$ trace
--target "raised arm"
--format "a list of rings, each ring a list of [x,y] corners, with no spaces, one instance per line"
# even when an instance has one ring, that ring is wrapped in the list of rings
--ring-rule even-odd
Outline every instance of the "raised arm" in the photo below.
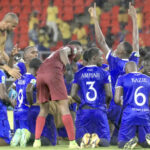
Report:
[[[107,53],[111,50],[110,49],[107,44],[105,40],[105,38],[99,25],[99,24],[96,13],[96,3],[94,3],[94,7],[90,7],[88,11],[89,11],[91,18],[93,18],[94,22],[95,29],[96,39],[99,45],[103,51],[106,57]]]
[[[132,44],[133,48],[133,52],[134,51],[139,53],[139,34],[137,22],[137,17],[136,10],[133,5],[132,6],[130,1],[129,6],[128,13],[132,20],[133,26],[133,36],[132,34],[133,38],[133,42]]]

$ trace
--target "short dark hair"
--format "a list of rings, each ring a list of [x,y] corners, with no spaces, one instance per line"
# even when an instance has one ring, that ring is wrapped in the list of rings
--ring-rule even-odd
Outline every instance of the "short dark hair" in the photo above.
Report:
[[[132,45],[128,42],[124,41],[126,42],[123,43],[124,47],[125,50],[128,56],[129,55],[131,54],[133,50]]]
[[[84,51],[83,55],[83,59],[86,61],[88,61],[88,50],[87,50],[85,51]]]
[[[35,46],[28,46],[24,49],[23,58],[25,56],[29,49],[36,48]]]
[[[139,51],[140,57],[145,57],[146,55],[146,50],[144,48],[140,48]]]
[[[68,41],[68,45],[77,45],[82,46],[80,42],[76,40],[73,40],[69,42]]]
[[[42,63],[42,61],[38,58],[34,58],[30,61],[29,66],[30,68],[34,68],[34,69],[38,70],[40,66]]]
[[[88,60],[91,60],[93,56],[95,56],[99,53],[100,49],[96,47],[91,47],[93,48],[88,49]]]

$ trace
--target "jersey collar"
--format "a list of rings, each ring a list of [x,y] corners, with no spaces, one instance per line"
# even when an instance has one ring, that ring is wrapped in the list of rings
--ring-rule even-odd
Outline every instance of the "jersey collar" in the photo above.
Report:
[[[97,65],[88,65],[85,67],[97,67]]]

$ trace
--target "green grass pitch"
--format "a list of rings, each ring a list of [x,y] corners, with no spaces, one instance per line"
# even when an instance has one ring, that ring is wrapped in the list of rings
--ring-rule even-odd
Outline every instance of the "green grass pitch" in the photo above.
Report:
[[[4,147],[0,147],[0,150],[69,150],[68,145],[58,145],[56,146],[50,146],[38,148],[34,149],[36,148],[30,147],[22,148],[18,147],[12,148],[8,146]],[[115,146],[111,146],[106,148],[98,147],[100,148],[95,148],[95,150],[120,150]],[[142,148],[138,146],[138,147],[135,148],[135,150],[144,150],[144,148]],[[93,148],[84,148],[81,150],[90,150]],[[72,150],[80,150],[78,149],[69,149]]]

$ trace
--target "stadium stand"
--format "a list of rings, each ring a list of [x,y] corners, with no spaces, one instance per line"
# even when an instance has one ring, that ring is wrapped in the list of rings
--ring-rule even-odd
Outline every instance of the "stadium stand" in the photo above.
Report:
[[[45,1],[39,0],[0,0],[0,18],[1,20],[6,13],[11,11],[16,13],[19,17],[19,24],[15,31],[14,42],[14,43],[18,43],[21,49],[25,49],[26,43],[28,46],[29,42],[28,32],[30,28],[30,17],[34,10],[38,12],[38,16],[37,17],[39,21],[39,28],[40,28],[46,25],[47,15],[47,9],[49,5],[50,1],[51,0],[43,0]],[[126,41],[127,39],[130,43],[131,42],[131,38],[127,35],[132,31],[132,26],[130,18],[128,18],[126,5],[121,3],[116,0],[112,2],[108,0],[103,2],[104,6],[101,2],[100,9],[102,10],[99,17],[100,17],[100,24],[102,28],[104,34],[106,34],[108,28],[111,27],[111,31],[114,36],[117,37],[119,33],[120,35],[121,30],[120,28],[120,24],[124,23],[124,28],[127,32],[127,34]],[[57,7],[58,9],[58,19],[62,19],[60,20],[67,22],[65,23],[71,22],[71,29],[73,32],[74,28],[76,28],[75,24],[79,22],[80,22],[85,26],[87,31],[90,30],[90,23],[86,21],[84,23],[84,20],[88,20],[89,16],[87,10],[90,5],[93,4],[94,0],[53,0],[53,5]],[[137,9],[138,13],[137,17],[138,19],[139,32],[146,36],[142,36],[141,39],[143,44],[140,46],[146,46],[144,47],[150,46],[150,44],[146,38],[149,35],[148,30],[150,26],[150,20],[148,19],[150,15],[150,0],[140,1],[142,0],[135,0],[134,4]],[[50,49],[56,49],[57,45],[61,45],[60,44],[63,40],[61,36],[60,36],[57,41],[58,43],[50,44],[51,45]],[[72,34],[70,39],[76,39],[76,35]],[[81,16],[85,19],[80,19],[80,15]],[[109,6],[104,4],[109,3]],[[99,4],[98,0],[97,2],[96,0],[97,4]],[[113,48],[115,44],[116,43],[114,43]]]

